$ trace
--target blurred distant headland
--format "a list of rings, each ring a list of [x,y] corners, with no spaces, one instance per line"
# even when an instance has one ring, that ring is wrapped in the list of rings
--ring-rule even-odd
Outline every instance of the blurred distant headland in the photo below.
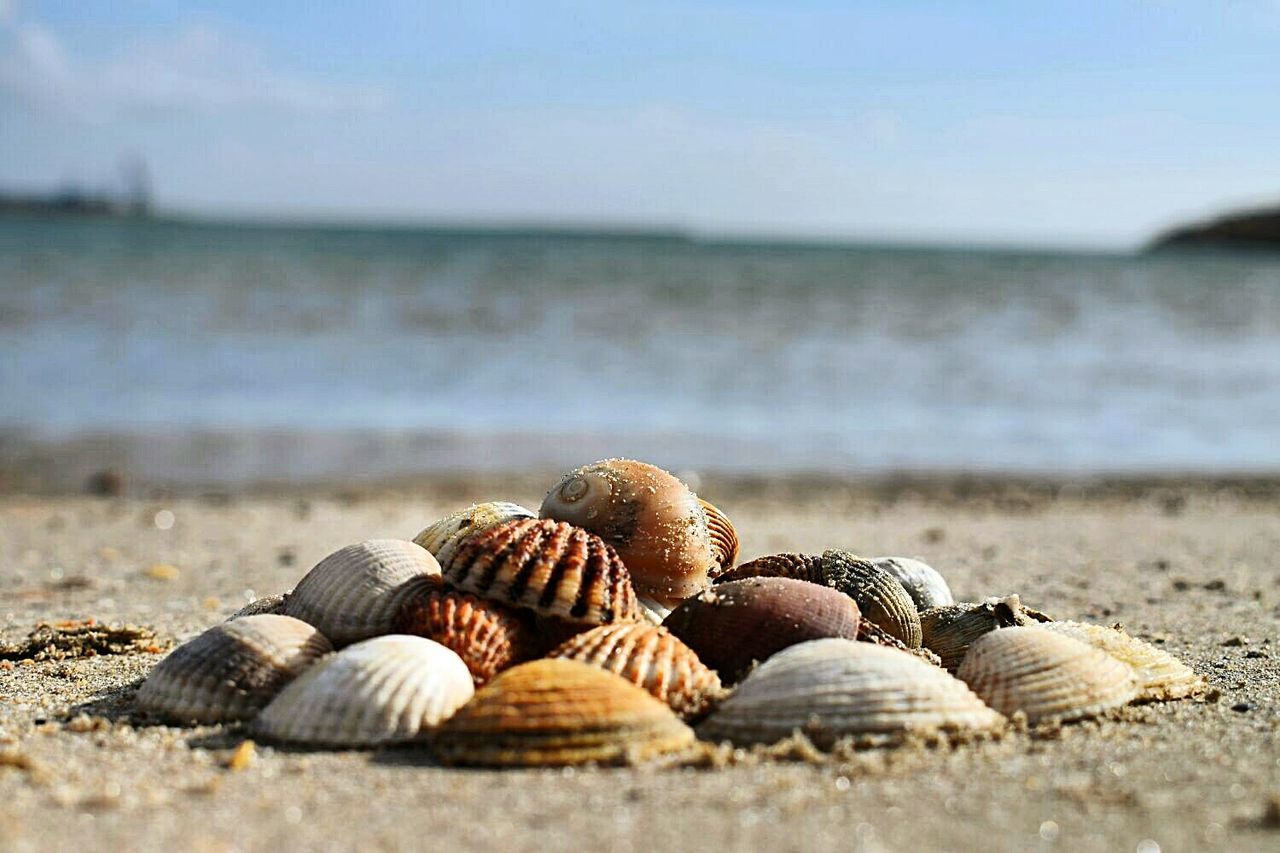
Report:
[[[1177,227],[1157,236],[1149,246],[1154,250],[1173,248],[1251,248],[1280,250],[1280,206],[1226,214],[1209,221]]]
[[[0,190],[0,215],[114,218],[150,218],[153,212],[149,198],[123,197],[107,193],[93,192],[74,187],[47,194],[23,194],[11,193]]]

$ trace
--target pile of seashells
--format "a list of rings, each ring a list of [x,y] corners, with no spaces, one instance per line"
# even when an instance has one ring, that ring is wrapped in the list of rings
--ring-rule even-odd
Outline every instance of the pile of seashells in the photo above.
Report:
[[[738,539],[730,520],[669,473],[646,463],[612,458],[577,469],[552,488],[538,514],[514,503],[472,505],[430,525],[412,541],[370,540],[341,549],[318,563],[289,593],[258,601],[175,650],[153,670],[136,695],[140,710],[180,724],[247,721],[250,734],[271,742],[341,748],[412,742],[425,744],[444,764],[522,766],[633,762],[692,753],[697,743],[770,744],[801,733],[819,747],[893,745],[912,739],[988,737],[1019,723],[1063,722],[1098,715],[1132,702],[1183,698],[1204,690],[1204,682],[1176,658],[1115,628],[1052,620],[1011,596],[957,605],[943,577],[923,562],[900,558],[864,559],[845,551],[764,556],[737,566]]]

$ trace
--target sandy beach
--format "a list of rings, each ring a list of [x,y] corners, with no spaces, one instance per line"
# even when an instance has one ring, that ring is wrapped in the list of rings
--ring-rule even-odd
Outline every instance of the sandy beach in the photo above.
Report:
[[[1280,842],[1280,590],[1280,492],[1271,484],[1174,483],[1126,486],[907,484],[850,486],[836,481],[794,480],[774,487],[747,480],[704,482],[698,491],[724,508],[740,529],[744,556],[838,546],[862,553],[919,556],[945,572],[959,599],[1014,592],[1056,617],[1115,623],[1187,660],[1213,687],[1206,700],[1131,707],[1117,717],[977,745],[868,752],[834,762],[744,760],[728,768],[630,769],[500,772],[442,769],[416,749],[337,752],[290,751],[262,745],[232,760],[244,736],[234,728],[185,729],[143,724],[130,718],[132,693],[168,644],[184,641],[255,597],[289,589],[310,566],[340,545],[370,537],[411,537],[427,523],[472,499],[505,498],[538,505],[546,479],[486,477],[347,491],[338,488],[115,498],[10,494],[0,498],[0,643],[21,644],[39,622],[85,619],[150,627],[157,635],[120,654],[0,663],[0,842],[5,850],[136,849],[550,849],[586,846],[611,849],[1120,850],[1274,849]]]

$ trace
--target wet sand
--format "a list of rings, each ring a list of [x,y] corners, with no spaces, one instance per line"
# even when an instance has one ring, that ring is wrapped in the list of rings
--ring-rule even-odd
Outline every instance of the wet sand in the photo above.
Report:
[[[1031,605],[1063,618],[1117,623],[1189,661],[1213,686],[1209,699],[1131,708],[1117,718],[953,748],[868,751],[847,762],[751,761],[725,768],[491,772],[439,769],[418,751],[304,752],[258,746],[249,761],[231,761],[242,734],[219,727],[188,729],[134,724],[128,714],[135,684],[163,654],[144,651],[36,662],[0,662],[0,846],[6,850],[153,849],[548,849],[584,846],[615,849],[1120,850],[1277,849],[1280,839],[1280,503],[1276,488],[1230,489],[1207,483],[1143,488],[941,488],[925,484],[850,490],[833,481],[797,481],[775,489],[741,481],[704,483],[699,492],[720,505],[739,526],[744,555],[839,546],[867,554],[917,555],[947,573],[958,598],[1017,592]],[[457,479],[352,492],[320,489],[167,497],[0,496],[0,643],[19,643],[40,621],[72,619],[151,626],[162,643],[183,641],[255,597],[288,589],[316,561],[344,543],[376,536],[410,537],[433,519],[473,498],[511,498],[536,506],[545,482],[526,476],[506,487]]]

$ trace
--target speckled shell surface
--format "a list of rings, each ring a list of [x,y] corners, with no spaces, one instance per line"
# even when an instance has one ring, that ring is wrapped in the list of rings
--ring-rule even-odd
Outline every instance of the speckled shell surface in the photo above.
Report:
[[[707,501],[699,498],[699,503],[703,509],[716,565],[709,573],[713,578],[733,568],[739,553],[739,543],[735,527],[719,508]]]
[[[254,615],[273,614],[282,614],[287,594],[282,593],[257,599],[248,603],[229,616],[228,621]]]
[[[1037,624],[1037,620],[1028,614],[1016,594],[1001,598],[991,598],[979,604],[965,603],[929,608],[920,613],[923,641],[923,645],[938,655],[946,669],[953,672],[959,667],[970,645],[985,634],[1000,628]]]
[[[174,650],[154,668],[137,693],[137,705],[143,710],[177,722],[215,723],[251,719],[285,686],[333,647],[315,627],[287,616],[260,614],[241,617],[215,626]]]
[[[999,629],[985,635],[973,643],[956,673],[990,706],[1007,715],[1022,711],[1031,723],[1049,720],[1068,721],[1096,715],[1127,703],[1137,697],[1137,681],[1130,666],[1076,639],[1038,627],[1025,626]]]
[[[618,675],[643,688],[656,698],[666,703],[678,714],[685,717],[699,716],[720,696],[722,689],[719,677],[701,662],[693,651],[664,628],[641,623],[597,627],[578,635],[551,652],[548,657],[575,660],[596,666]]]
[[[720,570],[703,507],[694,493],[674,475],[653,465],[628,459],[609,459],[574,470],[550,491],[540,508],[540,516],[568,522],[595,533],[616,550],[630,571],[637,593],[671,605],[708,587],[710,575]]]
[[[362,747],[410,740],[445,719],[474,695],[473,679],[462,660],[452,651],[437,643],[421,637],[392,634],[362,641],[320,661],[280,693],[261,713],[251,728],[255,736],[273,741],[331,747]]]
[[[757,668],[698,728],[700,737],[743,744],[776,742],[799,730],[824,749],[846,736],[859,743],[886,744],[912,734],[925,735],[941,731],[991,732],[1004,726],[1004,718],[982,702],[963,682],[902,650],[840,639],[827,639],[801,643],[777,654]]]
[[[414,593],[432,585],[430,576],[440,576],[440,568],[434,557],[419,545],[404,540],[379,539],[362,542],[342,548],[318,563],[286,598],[283,612],[317,627],[338,647],[360,640],[391,632],[401,607]]]
[[[457,653],[469,669],[477,687],[491,680],[497,673],[514,665],[537,657],[542,650],[542,644],[528,614],[515,611],[498,603],[479,598],[471,594],[439,588],[425,591],[407,601],[396,622],[396,632],[421,636],[434,640]]]
[[[881,557],[870,560],[876,567],[886,571],[901,583],[920,611],[933,607],[951,605],[955,603],[953,595],[946,581],[938,571],[924,562],[917,559],[902,557]]]
[[[443,763],[484,766],[557,766],[587,764],[639,763],[688,749],[695,743],[694,733],[664,704],[639,687],[594,665],[563,659],[546,659],[520,665],[504,672],[476,693],[476,697],[438,730],[434,739],[435,751]]]
[[[1205,681],[1188,666],[1174,656],[1151,644],[1131,636],[1119,629],[1098,625],[1069,621],[1044,623],[1039,627],[1080,640],[1131,666],[1139,681],[1139,700],[1160,701],[1184,698],[1202,693],[1207,687]]]
[[[506,521],[468,538],[456,549],[445,569],[446,580],[457,588],[496,601],[582,626],[639,620],[640,616],[629,572],[616,552],[597,536],[567,523],[544,519]]]
[[[535,512],[516,503],[495,501],[476,504],[448,515],[422,530],[413,541],[427,550],[443,565],[447,563],[457,545],[472,535],[495,525],[509,520],[535,518]]]
[[[856,638],[860,619],[858,607],[851,598],[830,588],[790,578],[774,577],[753,577],[721,584],[682,603],[664,620],[664,626],[691,648],[706,665],[716,670],[722,679],[730,683],[740,678],[755,661],[762,661],[783,649],[794,644],[824,637]]]

